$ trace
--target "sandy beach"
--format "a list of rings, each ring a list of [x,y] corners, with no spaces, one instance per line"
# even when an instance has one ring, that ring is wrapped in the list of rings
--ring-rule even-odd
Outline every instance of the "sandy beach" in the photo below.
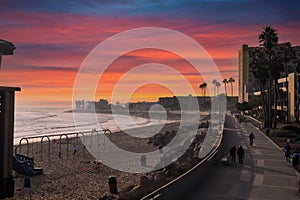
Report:
[[[201,142],[205,135],[206,128],[200,128],[199,133],[193,143],[183,156],[169,166],[158,171],[141,174],[136,174],[128,173],[113,169],[101,163],[97,163],[97,165],[91,164],[95,159],[83,146],[79,139],[77,154],[73,155],[75,138],[72,138],[69,143],[69,152],[67,152],[67,145],[65,140],[62,145],[61,158],[59,158],[59,142],[51,140],[51,152],[50,161],[48,161],[48,144],[45,140],[43,143],[43,152],[41,152],[41,142],[30,144],[29,156],[34,157],[35,163],[35,167],[41,167],[44,171],[43,175],[38,175],[30,177],[31,181],[31,189],[23,188],[24,184],[24,177],[18,174],[14,173],[15,183],[15,195],[13,199],[29,198],[36,199],[138,199],[181,174],[200,161],[197,155]],[[142,139],[132,137],[123,132],[118,132],[109,135],[109,139],[118,146],[126,150],[133,152],[149,152],[157,149],[160,142],[158,137],[146,138]],[[178,130],[179,122],[166,124],[158,134],[167,138],[167,142],[171,140]],[[118,194],[110,194],[109,190],[108,179],[111,176],[115,176],[117,179]],[[141,128],[137,128],[132,131],[140,132],[147,131],[151,126]],[[21,153],[26,155],[26,146],[23,144]],[[206,122],[207,118],[203,117],[203,122]]]

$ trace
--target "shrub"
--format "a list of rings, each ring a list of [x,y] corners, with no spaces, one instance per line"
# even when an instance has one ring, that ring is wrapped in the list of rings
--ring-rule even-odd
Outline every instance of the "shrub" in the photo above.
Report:
[[[284,130],[285,130],[297,133],[300,133],[300,127],[289,125],[285,125],[287,126],[284,126],[279,129]]]
[[[279,130],[275,130],[271,133],[271,137],[281,137],[290,138],[294,138],[298,137],[298,134],[294,132],[288,130],[284,130],[278,129]]]

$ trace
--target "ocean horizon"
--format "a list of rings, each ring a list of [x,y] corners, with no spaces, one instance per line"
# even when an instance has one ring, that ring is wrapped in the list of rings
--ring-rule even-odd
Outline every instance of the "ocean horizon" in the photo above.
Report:
[[[59,108],[37,108],[39,107],[30,108],[24,107],[26,108],[17,108],[15,111],[14,138],[14,144],[18,143],[21,138],[24,137],[56,134],[71,133],[77,132],[73,118],[73,113],[68,111],[67,109]],[[96,113],[96,115],[98,122],[97,124],[85,123],[79,124],[80,128],[80,131],[90,131],[94,128],[99,129],[108,129],[113,132],[120,131],[119,126],[115,122],[112,114],[108,114]],[[132,120],[131,121],[129,116],[121,115],[117,118],[121,120],[121,124],[123,128],[128,129],[142,126],[146,126],[155,123],[163,123],[158,121],[151,121],[145,118],[131,116]],[[94,113],[79,113],[85,117],[90,118],[94,116]],[[135,124],[131,124],[133,120]]]

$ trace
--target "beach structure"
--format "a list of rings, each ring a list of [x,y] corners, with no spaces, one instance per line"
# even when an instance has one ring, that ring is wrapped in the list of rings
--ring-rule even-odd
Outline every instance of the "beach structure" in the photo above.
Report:
[[[0,199],[11,197],[14,195],[14,181],[12,177],[13,153],[14,126],[14,105],[15,91],[20,91],[20,88],[16,87],[8,87],[0,86]],[[0,40],[0,69],[1,67],[2,55],[13,55],[15,49],[16,49],[15,45],[11,42],[1,39]]]
[[[20,91],[20,88],[16,87],[6,87],[0,86],[0,199],[12,197],[14,196],[14,181],[12,176],[13,154],[13,149],[14,127],[14,105],[15,91]]]

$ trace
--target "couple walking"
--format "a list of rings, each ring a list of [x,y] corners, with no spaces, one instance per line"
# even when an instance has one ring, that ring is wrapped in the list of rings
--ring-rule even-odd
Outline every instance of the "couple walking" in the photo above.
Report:
[[[243,164],[243,160],[245,155],[245,152],[242,146],[240,145],[238,149],[236,151],[236,147],[235,145],[231,148],[230,152],[230,156],[232,161],[233,162],[235,163],[236,153],[238,156],[240,165],[241,164]]]

